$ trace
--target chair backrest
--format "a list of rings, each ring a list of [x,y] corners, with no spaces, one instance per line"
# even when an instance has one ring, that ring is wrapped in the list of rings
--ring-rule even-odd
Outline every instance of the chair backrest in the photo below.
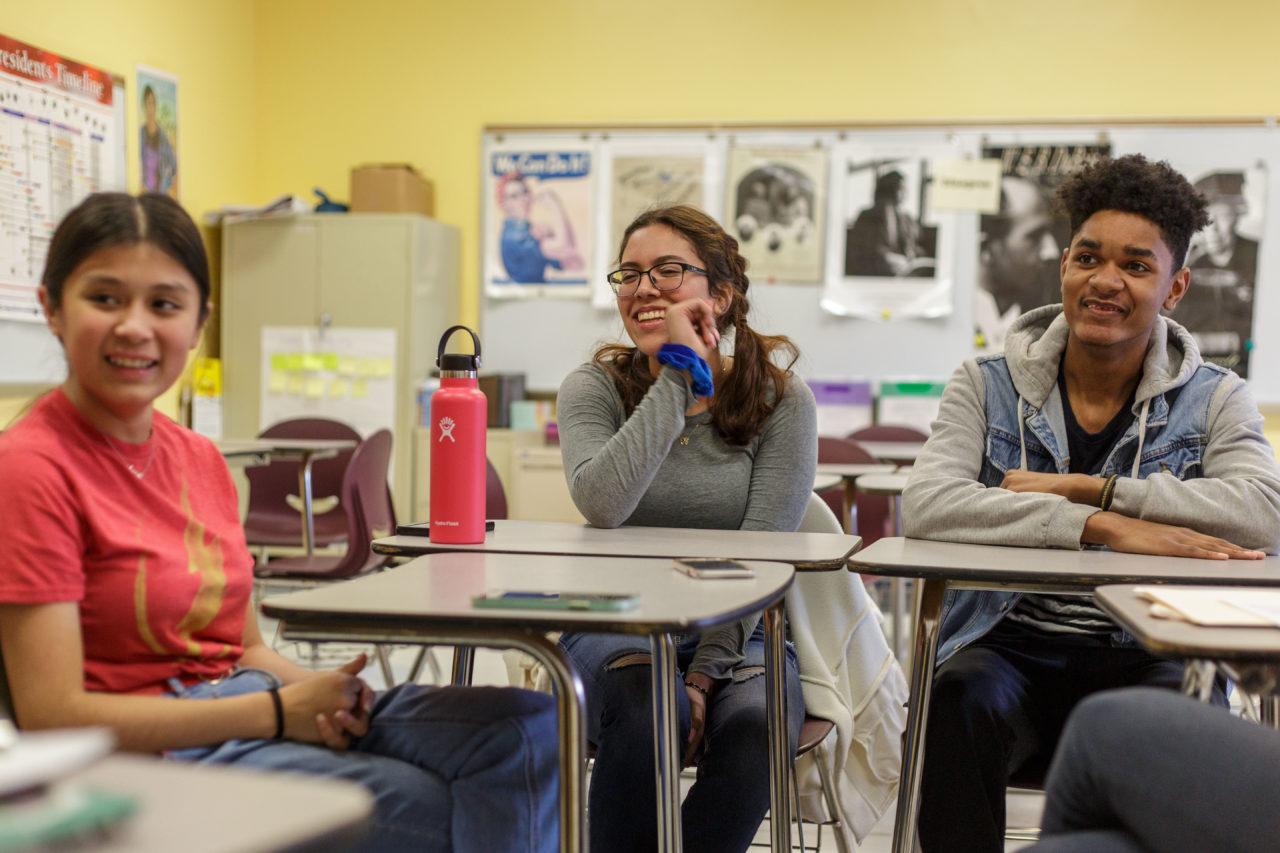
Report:
[[[347,552],[328,577],[355,575],[384,565],[389,558],[372,552],[371,545],[373,539],[392,535],[396,527],[395,510],[386,484],[391,463],[392,435],[388,429],[382,429],[370,435],[355,448],[343,479],[342,498],[347,509],[348,523]]]
[[[861,441],[888,441],[923,442],[928,440],[929,435],[913,427],[903,425],[887,424],[878,424],[859,429],[849,434],[846,438]]]
[[[843,528],[838,517],[831,509],[823,497],[817,493],[811,493],[805,511],[798,528],[798,532],[835,533],[844,533]]]
[[[486,519],[506,519],[508,515],[508,506],[503,485],[496,469],[490,460],[486,459],[486,500],[485,515]]]
[[[298,493],[298,463],[291,459],[245,469],[245,475],[249,483],[248,505],[244,525],[247,539],[252,544],[260,542],[270,544],[301,543],[301,522],[299,511],[289,504],[288,498]],[[338,498],[337,508],[329,511],[315,513],[315,543],[322,546],[341,540],[345,534],[346,522],[341,496],[343,477],[355,450],[345,450],[330,458],[316,460],[312,466],[312,498],[323,506],[326,498]],[[359,433],[346,424],[332,419],[307,417],[284,420],[272,425],[260,433],[260,438],[334,439],[360,441]]]

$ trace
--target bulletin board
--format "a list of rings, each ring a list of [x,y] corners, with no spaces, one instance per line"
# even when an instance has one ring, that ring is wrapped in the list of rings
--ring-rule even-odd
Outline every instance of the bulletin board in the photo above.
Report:
[[[61,348],[46,326],[35,294],[54,228],[63,215],[91,192],[126,188],[125,94],[123,78],[0,34],[0,385],[44,385],[58,383],[66,374]]]
[[[601,342],[626,339],[604,276],[616,258],[622,225],[654,198],[698,204],[731,230],[758,217],[744,219],[750,198],[729,184],[739,176],[768,174],[733,163],[741,150],[790,152],[794,202],[801,212],[774,239],[822,240],[820,273],[786,278],[751,260],[751,325],[764,333],[789,335],[802,352],[795,369],[804,379],[863,378],[879,381],[909,378],[945,381],[962,361],[982,352],[975,330],[975,299],[979,278],[983,215],[976,210],[918,210],[917,219],[930,235],[930,257],[912,259],[924,267],[924,277],[867,278],[877,306],[892,305],[878,313],[850,312],[839,297],[850,261],[843,242],[858,209],[871,194],[874,181],[857,176],[860,165],[889,163],[901,173],[909,203],[922,204],[924,175],[941,159],[981,161],[993,151],[1102,149],[1114,156],[1136,153],[1168,162],[1192,179],[1215,171],[1248,175],[1249,213],[1240,221],[1257,247],[1247,381],[1263,404],[1280,404],[1280,340],[1265,331],[1280,328],[1280,129],[1270,117],[1221,120],[1001,123],[762,127],[758,125],[663,127],[488,127],[482,140],[482,270],[491,271],[499,254],[491,244],[507,231],[516,198],[498,193],[499,168],[520,153],[575,152],[578,175],[590,175],[590,199],[564,217],[573,223],[579,275],[587,280],[587,295],[556,293],[556,287],[533,281],[515,293],[484,289],[480,312],[486,371],[525,372],[529,389],[554,390],[569,371],[588,359]],[[666,183],[649,175],[649,196],[627,187],[628,176],[643,175],[645,160],[658,163],[647,171],[670,178]],[[540,177],[526,182],[532,195],[561,185]],[[825,156],[827,177],[809,174]],[[619,198],[639,209],[618,211]]]

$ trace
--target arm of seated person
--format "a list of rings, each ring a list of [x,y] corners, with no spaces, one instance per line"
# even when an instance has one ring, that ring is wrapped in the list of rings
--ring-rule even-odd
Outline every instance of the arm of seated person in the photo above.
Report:
[[[1241,547],[1222,539],[1195,531],[1190,528],[1133,518],[1111,511],[1100,511],[1087,518],[1081,538],[1082,544],[1104,545],[1118,552],[1224,560],[1229,559],[1261,559],[1266,556],[1263,552]]]
[[[148,752],[216,744],[235,738],[272,738],[276,729],[274,702],[266,692],[202,701],[175,701],[168,697],[108,694],[84,689],[84,659],[79,610],[75,601],[32,605],[0,604],[0,639],[17,725],[26,730],[96,725],[111,727],[122,750]],[[338,731],[327,737],[318,718],[354,707],[360,696],[359,680],[344,672],[322,673],[279,690],[285,713],[285,738],[341,745],[347,740]]]

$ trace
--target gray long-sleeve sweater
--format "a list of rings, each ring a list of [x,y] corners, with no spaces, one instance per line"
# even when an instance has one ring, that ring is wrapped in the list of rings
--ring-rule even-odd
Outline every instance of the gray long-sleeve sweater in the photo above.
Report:
[[[629,419],[609,376],[595,364],[583,364],[562,382],[556,406],[566,478],[575,504],[591,524],[601,527],[628,525],[758,530],[796,530],[807,504],[817,458],[816,410],[812,392],[795,376],[761,433],[743,446],[730,445],[715,431],[709,411],[686,417],[696,398],[680,372],[664,368]],[[742,658],[743,649],[759,618],[758,614],[739,623],[704,632],[690,669],[717,678],[725,677]]]

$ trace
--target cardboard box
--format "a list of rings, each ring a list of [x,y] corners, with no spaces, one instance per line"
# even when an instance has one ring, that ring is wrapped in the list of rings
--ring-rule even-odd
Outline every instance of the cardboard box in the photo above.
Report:
[[[355,212],[394,212],[417,213],[429,216],[434,216],[433,185],[408,164],[378,164],[358,166],[351,170],[350,211]]]

